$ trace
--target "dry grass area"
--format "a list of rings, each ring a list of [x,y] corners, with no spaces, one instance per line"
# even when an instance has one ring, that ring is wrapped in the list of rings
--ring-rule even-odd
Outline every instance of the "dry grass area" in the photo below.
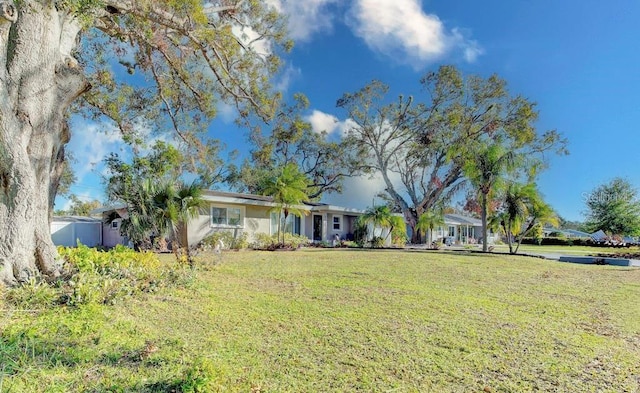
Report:
[[[137,296],[109,306],[90,306],[29,311],[12,309],[7,303],[0,319],[0,392],[169,392],[173,391],[308,392],[348,391],[387,392],[640,392],[640,269],[575,265],[521,257],[447,254],[422,252],[343,250],[304,250],[292,252],[227,252],[217,263],[217,257],[204,255],[195,275],[186,287]]]

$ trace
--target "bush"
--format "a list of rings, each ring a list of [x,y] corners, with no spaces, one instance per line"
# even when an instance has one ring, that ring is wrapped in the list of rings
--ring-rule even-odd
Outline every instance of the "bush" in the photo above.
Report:
[[[242,232],[237,235],[230,231],[222,230],[223,231],[218,231],[208,236],[200,242],[200,247],[206,250],[210,250],[215,248],[219,241],[221,240],[223,244],[223,249],[230,249],[237,250],[244,249],[248,248],[249,244],[248,239],[248,235],[246,232]]]
[[[65,267],[68,279],[59,283],[63,292],[60,301],[66,304],[75,305],[96,303],[101,304],[111,304],[121,298],[144,292],[152,292],[163,286],[169,285],[182,279],[181,275],[170,269],[162,267],[156,255],[150,252],[137,252],[124,246],[118,246],[106,252],[87,247],[79,244],[77,248],[59,248],[59,255],[65,259]]]
[[[251,245],[251,248],[261,250],[288,249],[296,249],[300,247],[309,245],[310,241],[306,236],[298,235],[287,233],[284,234],[284,242],[280,243],[276,235],[270,235],[263,233],[256,233],[254,236],[254,241]]]
[[[192,277],[187,269],[178,269],[162,266],[156,255],[150,252],[138,252],[123,246],[118,246],[108,251],[100,251],[80,244],[74,248],[58,247],[59,256],[64,259],[64,274],[59,280],[51,284],[36,278],[20,286],[7,289],[6,300],[17,308],[32,309],[50,306],[57,303],[74,306],[89,304],[112,304],[120,299],[144,292],[153,292],[162,287],[177,285],[187,285]]]
[[[374,236],[371,240],[370,242],[371,248],[382,248],[384,247],[385,239],[382,237],[378,236]]]

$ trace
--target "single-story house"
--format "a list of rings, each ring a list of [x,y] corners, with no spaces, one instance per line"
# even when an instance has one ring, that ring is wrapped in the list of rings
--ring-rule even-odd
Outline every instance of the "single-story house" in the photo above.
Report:
[[[189,244],[196,244],[216,231],[228,231],[237,236],[247,232],[250,243],[254,239],[256,234],[261,233],[273,235],[278,232],[278,216],[272,209],[277,206],[272,197],[238,193],[204,190],[202,195],[208,206],[202,209],[197,217],[188,222],[187,232]],[[284,231],[304,236],[315,242],[325,241],[330,242],[337,237],[342,240],[352,240],[357,220],[365,211],[320,203],[306,203],[298,207],[308,213],[300,217],[289,215],[286,223],[281,224]],[[127,244],[128,240],[120,234],[120,221],[128,216],[125,204],[112,207],[105,207],[94,210],[91,214],[103,214],[103,230],[104,246],[111,247],[117,244]]]
[[[477,244],[482,243],[482,223],[480,219],[459,214],[444,214],[444,226],[440,226],[433,230],[433,237],[434,241],[450,242],[452,244]],[[499,238],[499,234],[493,232],[492,230],[488,229],[488,244],[493,244]]]
[[[98,246],[103,244],[102,220],[98,218],[74,216],[54,216],[50,224],[50,229],[53,242],[56,246],[64,246],[69,247],[76,246],[78,242],[87,246],[92,247]]]

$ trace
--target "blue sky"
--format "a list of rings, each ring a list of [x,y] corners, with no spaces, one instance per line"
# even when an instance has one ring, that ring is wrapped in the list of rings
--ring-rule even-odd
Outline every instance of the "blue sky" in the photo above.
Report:
[[[586,196],[592,189],[616,176],[626,178],[640,189],[640,179],[635,175],[640,163],[640,133],[635,132],[640,122],[640,5],[637,0],[598,1],[498,0],[477,1],[363,0],[266,0],[270,4],[289,15],[290,32],[297,45],[285,58],[285,67],[275,83],[287,95],[302,91],[312,103],[307,117],[317,129],[329,129],[338,134],[348,121],[334,103],[344,92],[353,91],[375,78],[391,85],[392,93],[419,94],[419,76],[444,64],[454,64],[464,72],[487,76],[495,72],[507,81],[512,94],[520,94],[538,103],[540,118],[537,124],[539,130],[556,129],[569,139],[570,156],[551,157],[550,168],[540,176],[538,184],[546,199],[566,219],[581,220]],[[76,122],[69,149],[77,156],[76,172],[80,181],[71,190],[83,198],[102,198],[99,161],[108,152],[121,150],[121,141],[116,133],[99,133],[100,125]],[[344,195],[327,197],[326,201],[353,207],[367,207],[381,185],[376,179],[354,179],[347,183]],[[233,126],[233,111],[224,106],[209,130],[212,135],[223,140],[230,149],[247,150],[245,133]],[[66,201],[58,200],[56,207],[63,207]]]

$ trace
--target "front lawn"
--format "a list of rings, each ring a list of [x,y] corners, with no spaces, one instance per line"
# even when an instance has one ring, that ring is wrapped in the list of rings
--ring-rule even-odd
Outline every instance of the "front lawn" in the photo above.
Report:
[[[445,254],[424,252],[339,250],[304,250],[293,252],[227,252],[214,267],[215,256],[208,256],[187,288],[166,290],[125,299],[111,306],[60,307],[50,310],[17,310],[5,302],[0,320],[0,392],[159,392],[182,391],[301,392],[391,391],[404,392],[639,392],[640,386],[640,269],[566,264],[525,257]]]

